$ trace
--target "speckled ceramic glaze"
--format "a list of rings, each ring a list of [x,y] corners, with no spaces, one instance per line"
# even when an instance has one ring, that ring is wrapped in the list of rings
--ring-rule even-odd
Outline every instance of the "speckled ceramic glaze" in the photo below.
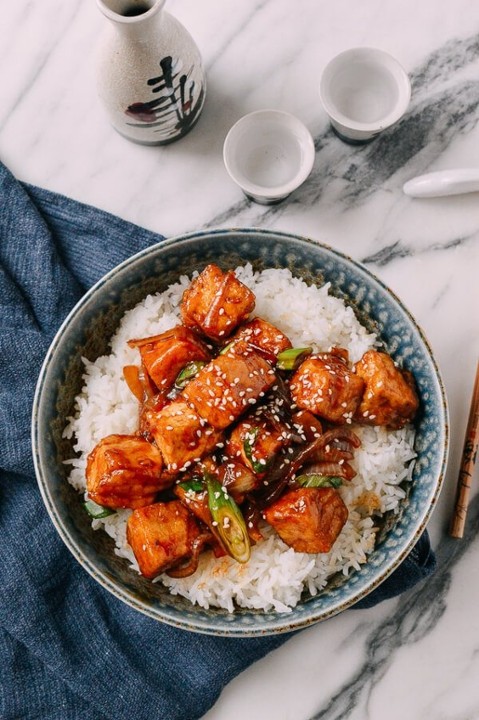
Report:
[[[47,509],[61,537],[82,566],[99,582],[121,600],[152,617],[182,628],[206,633],[235,636],[261,635],[301,628],[329,617],[345,609],[377,587],[407,555],[424,529],[438,496],[446,463],[448,440],[447,406],[443,387],[434,358],[420,329],[398,299],[376,278],[364,268],[338,252],[309,240],[288,234],[252,229],[211,231],[184,236],[160,243],[133,257],[113,270],[86,294],[61,327],[49,350],[38,382],[33,415],[33,448],[39,485]],[[225,269],[249,262],[257,269],[286,267],[309,283],[331,282],[332,292],[354,308],[361,322],[380,335],[386,348],[400,364],[414,373],[421,399],[421,409],[416,422],[416,448],[418,455],[408,496],[403,502],[399,516],[387,517],[369,561],[347,579],[340,578],[314,598],[307,595],[290,614],[238,609],[233,615],[217,609],[204,610],[179,597],[172,596],[161,584],[152,584],[128,569],[127,562],[114,555],[113,542],[105,533],[93,531],[82,505],[82,498],[67,482],[68,467],[61,462],[73,454],[71,443],[61,438],[66,416],[73,412],[74,399],[81,389],[82,355],[92,360],[108,351],[108,341],[124,312],[149,293],[164,290],[182,274],[190,274],[213,261]]]
[[[163,145],[183,137],[196,123],[203,107],[205,95],[205,80],[200,53],[192,37],[178,20],[163,10],[164,0],[97,0],[98,7],[110,22],[98,56],[97,81],[99,96],[115,129],[129,139],[141,144],[154,145]]]

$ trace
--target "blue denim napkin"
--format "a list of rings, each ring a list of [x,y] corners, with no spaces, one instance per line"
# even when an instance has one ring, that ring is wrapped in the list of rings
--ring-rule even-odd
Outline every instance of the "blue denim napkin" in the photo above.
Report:
[[[92,207],[18,181],[0,163],[0,473],[0,566],[2,570],[0,616],[0,716],[4,720],[41,718],[47,720],[193,720],[202,716],[214,703],[225,684],[246,667],[287,640],[288,635],[246,639],[217,638],[179,630],[141,615],[109,594],[80,567],[60,540],[43,506],[34,474],[30,443],[30,418],[35,385],[44,355],[61,321],[87,288],[120,261],[164,238]],[[436,562],[425,534],[407,559],[394,574],[358,606],[367,607],[405,591],[433,571]]]

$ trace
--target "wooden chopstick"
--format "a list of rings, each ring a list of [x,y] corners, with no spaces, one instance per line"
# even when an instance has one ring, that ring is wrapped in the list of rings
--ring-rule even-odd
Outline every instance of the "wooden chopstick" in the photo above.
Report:
[[[463,537],[472,480],[472,476],[477,454],[479,439],[479,361],[478,363],[476,373],[474,386],[464,444],[458,481],[455,507],[450,529],[450,535],[455,538],[461,538]]]

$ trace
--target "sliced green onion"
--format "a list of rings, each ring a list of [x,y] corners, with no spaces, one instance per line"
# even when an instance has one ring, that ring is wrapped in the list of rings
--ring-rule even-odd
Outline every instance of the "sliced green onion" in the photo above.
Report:
[[[243,443],[244,452],[251,465],[252,468],[255,473],[264,473],[269,465],[269,462],[261,462],[254,459],[253,454],[253,448],[260,431],[260,427],[254,426],[248,432]]]
[[[205,490],[205,487],[203,482],[200,478],[196,477],[190,480],[178,483],[177,486],[184,490],[186,492],[195,492],[199,493]]]
[[[233,346],[235,343],[235,341],[232,341],[227,344],[227,345],[223,347],[219,353],[219,355],[223,355],[227,353]]]
[[[307,488],[328,487],[339,488],[342,484],[342,478],[335,476],[328,476],[317,474],[307,474],[296,477],[296,482],[302,486]]]
[[[97,519],[103,518],[108,516],[114,514],[115,511],[109,508],[100,505],[91,500],[87,500],[84,504],[84,507],[87,512],[92,518]]]
[[[276,367],[281,370],[294,370],[302,363],[304,359],[312,353],[312,347],[301,347],[299,348],[289,348],[280,352],[277,356],[277,360]]]
[[[253,457],[253,447],[259,433],[259,427],[252,427],[248,432],[243,442],[243,447],[245,454],[247,458],[251,464],[254,471],[256,472],[258,471],[256,467],[258,464]]]
[[[225,487],[215,478],[205,473],[209,507],[216,529],[227,552],[238,562],[245,563],[249,560],[251,552],[249,537],[244,519],[240,510],[236,503],[229,495]]]
[[[180,372],[176,378],[175,383],[175,387],[181,389],[185,387],[190,380],[196,376],[201,369],[206,363],[203,361],[192,361],[185,366]]]

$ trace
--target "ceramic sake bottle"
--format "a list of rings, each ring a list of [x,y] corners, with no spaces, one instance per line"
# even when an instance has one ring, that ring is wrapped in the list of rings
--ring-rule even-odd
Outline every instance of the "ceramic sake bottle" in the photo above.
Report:
[[[200,53],[194,41],[183,25],[163,9],[166,0],[97,0],[98,7],[110,22],[109,33],[101,49],[97,69],[98,92],[114,128],[125,137],[138,143],[150,145],[160,145],[169,143],[182,137],[194,126],[201,112],[205,97],[205,80]]]

